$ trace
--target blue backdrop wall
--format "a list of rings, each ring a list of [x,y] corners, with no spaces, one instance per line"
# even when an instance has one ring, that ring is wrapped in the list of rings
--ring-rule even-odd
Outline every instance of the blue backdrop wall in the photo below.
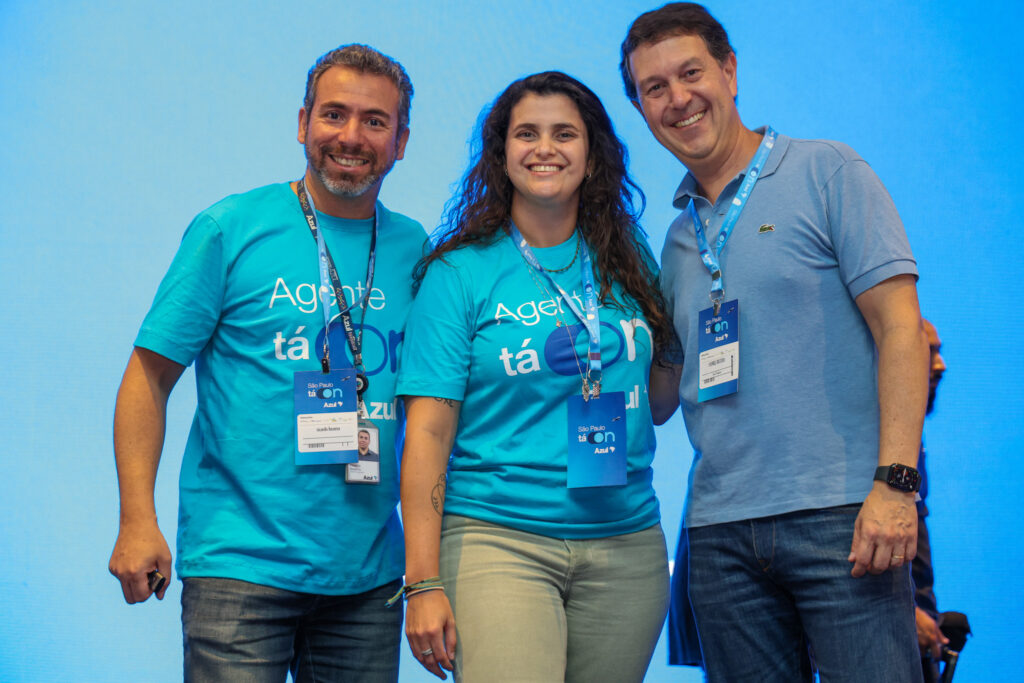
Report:
[[[631,19],[654,4],[629,0],[492,3],[457,1],[253,3],[236,0],[179,0],[173,3],[0,0],[0,300],[4,380],[0,385],[0,607],[0,681],[180,681],[179,583],[172,584],[167,600],[128,607],[106,566],[117,528],[116,483],[110,440],[114,396],[135,332],[190,217],[226,194],[300,175],[305,161],[294,138],[306,71],[317,55],[343,42],[368,42],[404,62],[416,87],[408,152],[385,184],[384,202],[433,228],[467,160],[467,140],[480,109],[515,77],[553,67],[586,81],[602,97],[632,154],[632,170],[649,199],[643,222],[657,253],[674,213],[669,201],[682,169],[653,139],[624,97],[617,73],[617,47]],[[977,635],[965,653],[958,681],[1007,680],[1020,674],[1006,671],[1018,646],[1024,545],[1019,522],[1024,481],[1024,364],[1020,360],[1022,248],[1017,233],[1024,146],[1010,116],[1022,106],[1022,4],[1010,1],[719,1],[710,6],[729,31],[739,54],[740,111],[749,126],[769,123],[790,136],[835,138],[851,144],[875,167],[899,206],[919,262],[921,307],[942,334],[948,369],[935,413],[926,424],[932,481],[931,522],[940,608],[968,611]],[[172,396],[166,448],[158,480],[158,510],[166,537],[175,536],[177,472],[195,397],[190,371]],[[674,546],[691,452],[678,416],[660,430],[656,480],[667,534]],[[660,646],[648,681],[699,680],[695,669],[669,669]],[[402,681],[430,680],[406,652]]]

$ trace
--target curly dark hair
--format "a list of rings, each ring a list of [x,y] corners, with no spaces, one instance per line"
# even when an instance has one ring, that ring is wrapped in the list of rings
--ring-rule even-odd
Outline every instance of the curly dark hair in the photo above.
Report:
[[[627,173],[628,152],[616,135],[611,121],[598,97],[582,83],[562,72],[549,71],[528,76],[510,84],[483,115],[474,149],[475,161],[461,182],[460,192],[448,202],[434,250],[418,262],[414,276],[417,287],[430,263],[463,246],[494,241],[509,232],[513,186],[505,171],[505,144],[513,107],[528,93],[539,95],[564,94],[575,104],[586,127],[589,142],[588,157],[593,172],[580,188],[578,222],[583,238],[594,256],[602,303],[627,311],[627,305],[617,301],[612,291],[612,282],[618,282],[631,300],[628,310],[641,310],[653,332],[655,348],[663,350],[670,347],[673,334],[665,303],[655,281],[654,265],[644,257],[641,242],[645,235],[637,223],[645,205],[643,193]],[[634,191],[641,201],[639,211],[634,204]]]

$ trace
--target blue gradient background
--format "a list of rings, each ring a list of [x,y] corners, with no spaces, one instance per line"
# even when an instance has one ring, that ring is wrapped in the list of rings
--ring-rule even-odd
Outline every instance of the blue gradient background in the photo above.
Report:
[[[299,176],[305,163],[295,135],[306,71],[316,56],[342,42],[368,42],[404,62],[416,87],[408,154],[388,179],[382,197],[390,207],[434,226],[467,160],[467,140],[480,109],[515,77],[555,67],[581,78],[603,98],[632,155],[632,171],[650,200],[643,222],[657,253],[674,213],[669,201],[683,169],[651,136],[623,95],[617,72],[617,47],[631,19],[654,3],[627,1],[476,3],[467,2],[255,3],[219,0],[143,3],[0,0],[0,296],[4,380],[0,386],[0,419],[5,447],[0,467],[0,681],[180,681],[179,581],[173,581],[167,600],[128,607],[106,566],[117,528],[116,482],[110,440],[114,396],[135,333],[188,222],[195,213],[229,193]],[[932,487],[930,519],[940,607],[968,612],[976,633],[958,669],[958,682],[1016,678],[1021,612],[1021,500],[1024,489],[1020,286],[1022,251],[1014,209],[1021,199],[1023,139],[1010,121],[1022,98],[1022,4],[1014,1],[794,2],[715,2],[712,6],[738,50],[741,115],[749,126],[770,123],[788,136],[842,139],[864,155],[885,182],[901,212],[919,263],[921,308],[941,331],[948,368],[935,413],[926,424]],[[171,397],[167,442],[155,493],[163,530],[170,540],[175,534],[177,472],[195,398],[191,370]],[[660,430],[656,481],[671,547],[678,529],[690,451],[678,416]],[[647,681],[700,680],[696,669],[669,669],[661,645]],[[433,681],[404,650],[402,681]]]

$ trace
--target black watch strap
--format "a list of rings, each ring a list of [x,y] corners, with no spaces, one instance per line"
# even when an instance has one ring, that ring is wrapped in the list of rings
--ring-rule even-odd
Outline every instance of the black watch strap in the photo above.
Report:
[[[901,491],[910,493],[919,491],[921,484],[921,476],[918,470],[912,467],[896,463],[888,466],[880,466],[875,470],[874,480],[884,482],[892,488]]]

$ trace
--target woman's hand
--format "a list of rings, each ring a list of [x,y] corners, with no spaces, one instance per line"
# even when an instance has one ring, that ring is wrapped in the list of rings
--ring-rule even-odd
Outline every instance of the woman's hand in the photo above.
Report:
[[[447,597],[441,589],[412,594],[407,601],[405,623],[406,635],[414,657],[429,671],[444,681],[446,676],[443,670],[453,671],[456,642],[455,620]]]
[[[455,434],[461,402],[446,398],[407,396],[405,402],[407,421],[401,473],[401,503],[406,549],[406,582],[413,584],[438,577],[441,530],[447,479],[446,470]],[[454,617],[449,601],[442,590],[428,590],[407,595],[406,618],[406,634],[414,656],[423,666],[444,681],[444,668],[452,672],[456,638]]]

